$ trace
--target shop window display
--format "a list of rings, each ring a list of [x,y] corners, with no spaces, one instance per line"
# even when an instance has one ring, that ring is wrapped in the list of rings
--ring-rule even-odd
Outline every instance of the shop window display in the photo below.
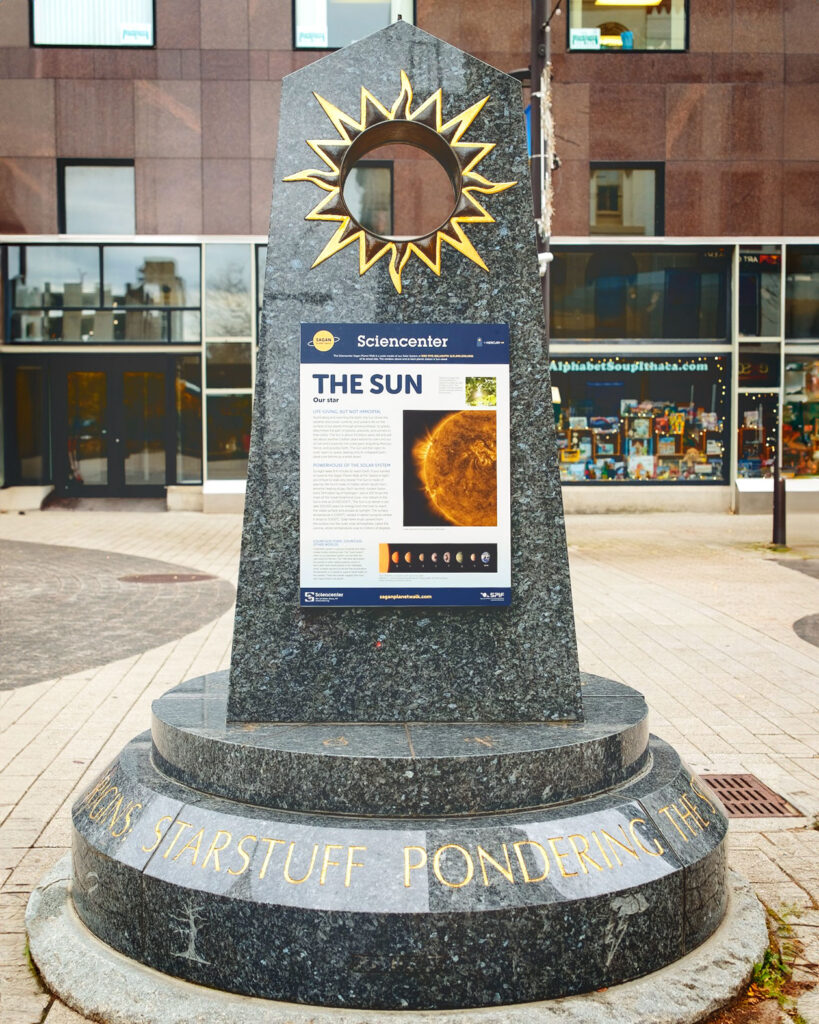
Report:
[[[776,453],[778,395],[767,393],[750,393],[740,393],[738,407],[738,449],[737,475],[741,478],[768,478],[773,476]]]
[[[624,357],[612,358],[557,356],[550,362],[561,481],[568,482],[609,481],[724,482],[727,471],[727,358],[719,356]]]
[[[782,465],[783,475],[798,477],[819,477],[819,358],[811,360],[786,362],[785,377],[785,390],[783,412],[783,452]]]

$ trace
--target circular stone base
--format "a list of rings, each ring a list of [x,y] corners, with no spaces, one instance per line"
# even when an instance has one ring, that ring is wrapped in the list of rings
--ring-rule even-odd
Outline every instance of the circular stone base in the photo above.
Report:
[[[647,707],[642,695],[624,684],[583,673],[583,722],[500,723],[496,722],[268,723],[227,722],[228,672],[220,671],[186,681],[153,703],[152,733],[154,762],[164,775],[198,791],[264,807],[304,812],[392,817],[445,816],[540,808],[610,790],[641,773],[648,765]]]
[[[739,994],[748,981],[753,963],[760,961],[768,944],[764,910],[746,881],[730,872],[728,906],[722,924],[706,942],[673,964],[637,980],[602,991],[548,1001],[472,1010],[391,1012],[323,1008],[238,996],[175,979],[121,955],[95,937],[76,916],[70,894],[70,859],[67,855],[44,877],[29,899],[26,917],[31,953],[48,987],[66,1004],[86,1016],[116,1024],[185,1024],[206,1020],[210,1024],[341,1024],[381,1024],[396,1017],[403,1024],[567,1024],[656,1024],[660,1005],[664,1024],[697,1024]]]

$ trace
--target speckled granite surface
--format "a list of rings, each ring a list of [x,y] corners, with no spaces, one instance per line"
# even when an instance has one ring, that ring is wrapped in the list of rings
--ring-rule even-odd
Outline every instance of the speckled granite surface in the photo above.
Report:
[[[226,722],[227,672],[219,672],[188,681],[154,702],[152,729],[155,762],[168,776],[204,792],[274,808],[318,812],[417,817],[540,807],[604,791],[631,778],[646,765],[648,732],[647,709],[642,695],[624,685],[583,674],[585,721],[568,723],[393,723],[246,724]]]
[[[166,779],[153,765],[148,733],[136,738],[74,808],[73,897],[78,914],[97,936],[132,958],[180,978],[248,995],[326,1005],[391,1009],[493,1005],[558,997],[608,986],[653,971],[681,957],[714,931],[722,916],[727,892],[722,862],[726,823],[713,799],[698,788],[674,751],[661,741],[651,740],[651,769],[605,795],[529,812],[401,819],[275,811],[208,796]]]
[[[284,80],[267,271],[232,664],[229,718],[244,721],[535,721],[579,718],[582,713],[573,615],[555,446],[549,376],[519,82],[409,24],[402,22],[294,73]],[[299,500],[298,338],[300,322],[393,322],[509,323],[511,332],[512,532],[513,597],[510,609],[343,610],[307,611],[298,608]],[[497,223],[468,225],[468,235],[489,266],[489,274],[447,245],[440,278],[415,258],[403,272],[403,293],[398,295],[387,273],[386,258],[360,277],[355,243],[311,271],[310,267],[336,226],[303,220],[323,194],[312,183],[283,183],[285,176],[322,163],[304,141],[338,134],[312,93],[320,94],[346,112],[358,115],[363,85],[388,107],[400,96],[400,70],[409,74],[417,104],[442,87],[444,117],[448,120],[488,95],[489,99],[464,138],[498,144],[479,167],[492,181],[517,181],[518,186],[484,199]]]

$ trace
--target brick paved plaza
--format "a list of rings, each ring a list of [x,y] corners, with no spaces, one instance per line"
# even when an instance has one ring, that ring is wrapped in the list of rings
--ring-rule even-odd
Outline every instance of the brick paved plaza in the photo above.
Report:
[[[733,822],[729,862],[752,882],[761,900],[778,912],[788,907],[803,951],[796,978],[813,983],[819,980],[819,832],[812,827],[819,810],[819,524],[810,514],[789,516],[787,552],[770,551],[770,517],[657,514],[571,516],[568,531],[581,669],[628,683],[646,694],[653,731],[672,744],[697,772],[754,774],[802,812],[803,817],[752,819]],[[66,1024],[83,1020],[43,991],[26,962],[23,916],[29,893],[45,870],[68,850],[71,806],[76,796],[134,735],[149,728],[151,700],[186,678],[228,666],[232,625],[230,584],[236,583],[241,517],[125,510],[116,505],[105,511],[60,510],[0,516],[3,652],[0,673],[0,950],[0,1023],[5,1024]],[[172,576],[183,572],[221,578],[174,583],[122,581],[125,576]]]

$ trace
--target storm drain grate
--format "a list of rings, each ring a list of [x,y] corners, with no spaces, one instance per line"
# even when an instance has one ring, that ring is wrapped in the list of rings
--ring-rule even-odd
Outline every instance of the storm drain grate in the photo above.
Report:
[[[792,817],[801,817],[800,812],[779,795],[764,784],[753,774],[707,774],[698,777],[716,793],[722,803],[729,818]]]
[[[136,583],[143,583],[166,584],[180,583],[199,582],[215,579],[216,577],[204,574],[147,574],[126,576],[118,578],[121,582]]]

